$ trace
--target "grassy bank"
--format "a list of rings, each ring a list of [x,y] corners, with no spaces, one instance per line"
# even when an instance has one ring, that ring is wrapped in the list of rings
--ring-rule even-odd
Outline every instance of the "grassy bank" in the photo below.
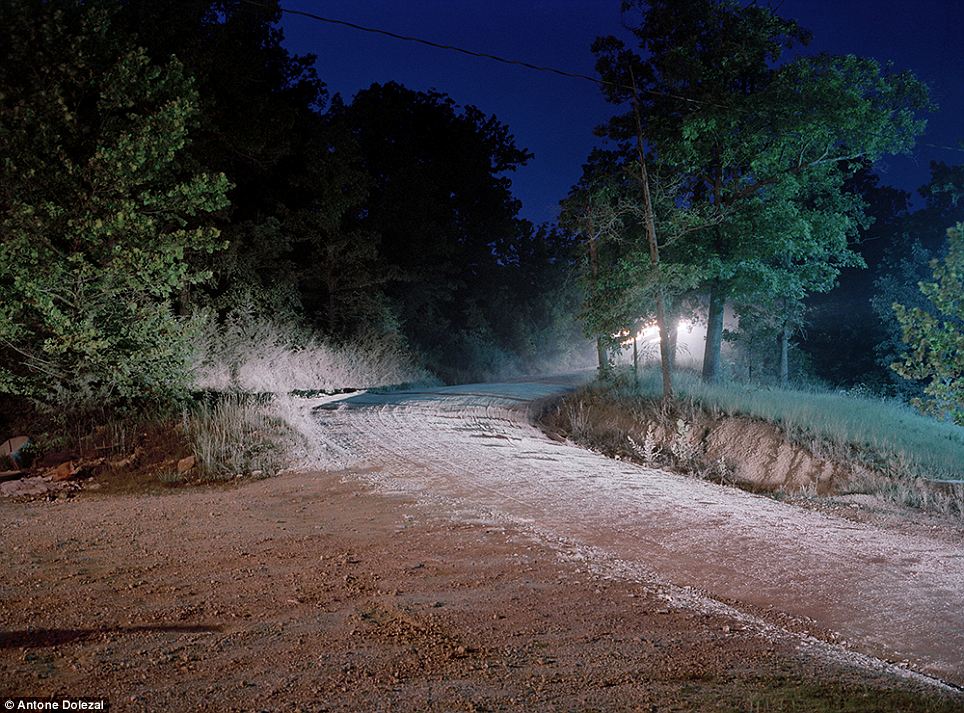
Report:
[[[964,487],[953,482],[964,478],[964,429],[923,416],[898,402],[812,389],[786,389],[738,384],[706,385],[689,372],[675,375],[676,398],[670,406],[663,405],[658,371],[641,372],[638,386],[624,373],[611,382],[593,384],[567,398],[541,417],[545,428],[612,456],[669,468],[763,492],[868,493],[913,506],[964,515]]]
[[[832,449],[834,456],[854,456],[869,466],[900,469],[915,477],[952,480],[964,478],[964,428],[921,415],[909,407],[894,400],[856,396],[845,393],[803,388],[784,389],[731,383],[718,385],[705,384],[693,374],[683,372],[675,375],[675,387],[680,400],[714,415],[748,416],[776,424],[786,431],[788,437],[803,444]],[[640,396],[653,399],[660,397],[661,389],[658,371],[644,371],[640,376],[638,390],[624,379],[613,393],[617,396]]]

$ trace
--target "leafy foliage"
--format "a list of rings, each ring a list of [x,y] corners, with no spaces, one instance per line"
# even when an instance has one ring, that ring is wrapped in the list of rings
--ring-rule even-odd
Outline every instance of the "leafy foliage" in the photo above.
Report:
[[[581,179],[562,203],[561,222],[581,240],[583,246],[581,275],[585,297],[580,315],[587,335],[600,337],[612,350],[618,343],[618,333],[635,330],[650,320],[655,311],[654,297],[658,286],[670,305],[678,305],[686,294],[702,281],[704,266],[691,252],[691,244],[685,239],[689,233],[713,222],[715,217],[703,207],[681,204],[680,186],[668,177],[657,174],[651,176],[651,193],[661,255],[660,265],[653,266],[645,233],[638,163],[617,153],[596,150],[592,154]]]
[[[330,95],[314,70],[314,57],[291,55],[283,45],[278,0],[256,6],[237,0],[161,0],[145,3],[118,0],[15,0],[0,7],[0,147],[3,159],[0,189],[0,391],[57,406],[169,399],[194,381],[234,388],[349,386],[425,375],[424,364],[453,381],[536,369],[550,360],[566,364],[581,343],[571,324],[579,290],[570,277],[572,244],[567,233],[520,221],[508,174],[530,158],[498,119],[437,92],[415,92],[395,84],[375,85],[348,102]]]
[[[0,40],[6,55],[0,67],[0,153],[3,157],[0,196],[0,280],[4,296],[0,311],[0,390],[62,405],[166,397],[185,385],[185,325],[173,315],[172,298],[185,286],[202,283],[211,273],[192,267],[193,256],[213,253],[223,246],[216,229],[198,224],[200,217],[225,207],[228,183],[224,175],[194,171],[181,161],[198,107],[197,91],[176,58],[159,65],[113,26],[111,12],[100,3],[38,3],[16,0],[0,8]]]
[[[341,218],[364,199],[364,177],[354,170],[352,148],[327,129],[323,111],[328,101],[328,92],[313,68],[314,57],[291,55],[282,44],[283,36],[276,24],[282,15],[276,0],[254,5],[236,0],[160,0],[122,3],[115,21],[132,33],[157,61],[175,55],[193,77],[198,90],[200,117],[187,154],[196,165],[226,174],[232,182],[231,207],[211,223],[220,229],[229,247],[206,262],[214,277],[208,287],[183,293],[179,307],[183,310],[208,306],[224,312],[254,304],[286,321],[303,318],[306,307],[302,280],[311,280],[319,263],[325,259],[328,240],[337,241]]]
[[[907,399],[921,399],[926,381],[903,378],[891,367],[896,362],[905,362],[918,343],[905,343],[902,324],[895,319],[893,305],[897,302],[909,314],[925,313],[938,320],[941,314],[932,300],[920,290],[919,284],[933,280],[932,262],[943,260],[948,250],[945,226],[964,222],[964,201],[959,200],[964,193],[964,171],[961,166],[951,166],[941,163],[931,163],[931,181],[919,191],[925,202],[924,206],[910,213],[899,214],[893,224],[881,257],[876,262],[877,267],[871,304],[879,325],[875,333],[876,343],[874,350],[878,363],[888,378],[884,387],[888,393],[896,393]]]
[[[933,307],[933,312],[894,303],[894,311],[902,329],[904,342],[911,346],[904,361],[895,363],[893,369],[906,378],[926,381],[925,393],[930,399],[919,404],[940,415],[947,413],[960,425],[964,425],[964,223],[948,230],[949,247],[945,259],[932,261],[933,281],[920,283],[920,290]]]
[[[907,400],[922,396],[922,388],[919,383],[903,378],[892,369],[891,365],[906,358],[909,346],[903,341],[902,329],[894,314],[893,305],[899,303],[909,310],[917,309],[933,313],[933,306],[920,291],[919,284],[933,276],[929,265],[938,255],[919,241],[906,237],[910,245],[899,244],[886,257],[881,267],[881,271],[874,284],[874,294],[870,301],[880,325],[880,330],[874,352],[878,363],[886,369],[895,390]]]
[[[784,51],[809,41],[809,33],[765,7],[722,0],[639,0],[623,2],[624,10],[639,10],[642,18],[632,29],[643,55],[638,55],[617,38],[599,38],[594,46],[599,74],[607,81],[606,94],[611,103],[624,106],[633,99],[632,85],[639,87],[645,136],[657,172],[672,177],[683,190],[675,205],[690,211],[700,205],[717,217],[705,229],[690,233],[688,257],[703,266],[702,289],[710,293],[712,313],[703,372],[708,379],[717,379],[724,302],[774,304],[773,314],[789,315],[792,326],[799,325],[800,301],[807,293],[831,288],[841,267],[860,263],[846,240],[864,221],[861,203],[842,190],[844,178],[885,153],[906,151],[924,126],[919,114],[929,107],[926,89],[910,73],[893,71],[869,59],[820,55],[778,64]],[[631,112],[616,115],[599,132],[618,143],[624,155],[635,131]]]

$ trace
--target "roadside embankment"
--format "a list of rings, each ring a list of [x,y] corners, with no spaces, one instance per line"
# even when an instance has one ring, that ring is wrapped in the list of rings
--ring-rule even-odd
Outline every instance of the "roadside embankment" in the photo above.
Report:
[[[743,387],[704,387],[685,377],[679,380],[679,397],[670,405],[662,404],[645,380],[639,387],[623,383],[593,384],[548,405],[537,416],[538,424],[553,438],[566,439],[613,457],[666,468],[730,484],[756,493],[828,496],[860,493],[877,496],[893,502],[959,516],[964,514],[964,487],[954,481],[953,464],[957,450],[964,464],[964,429],[942,424],[883,404],[878,408],[841,395]],[[862,416],[866,426],[861,432],[856,425]]]

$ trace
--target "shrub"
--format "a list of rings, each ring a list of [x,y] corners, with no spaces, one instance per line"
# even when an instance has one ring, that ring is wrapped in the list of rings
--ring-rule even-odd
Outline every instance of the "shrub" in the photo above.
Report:
[[[0,4],[0,44],[5,50],[0,68],[0,255],[0,392],[22,395],[53,406],[81,409],[94,405],[165,399],[183,389],[186,351],[182,323],[175,317],[170,301],[184,286],[205,280],[209,274],[192,268],[196,257],[223,247],[216,229],[203,226],[204,215],[227,205],[225,176],[204,174],[181,158],[200,102],[193,83],[175,58],[160,66],[112,26],[110,13],[97,3],[12,3]]]
[[[224,479],[242,475],[266,476],[273,475],[293,464],[293,455],[299,444],[299,436],[273,410],[269,399],[234,394],[217,398],[208,397],[184,411],[184,428],[202,472],[210,479]]]
[[[430,375],[418,365],[415,358],[397,334],[372,335],[344,344],[328,344],[306,330],[290,324],[277,323],[242,310],[231,313],[219,322],[209,317],[201,319],[205,325],[195,347],[193,374],[195,387],[204,390],[285,393],[297,390],[332,390],[346,388],[365,388],[428,380]]]
[[[895,371],[906,378],[925,381],[926,400],[917,400],[917,405],[937,415],[949,415],[959,426],[964,426],[964,297],[964,223],[959,223],[956,227],[948,230],[949,247],[945,259],[932,261],[933,281],[920,283],[920,290],[933,306],[933,312],[916,307],[909,309],[899,304],[892,305],[902,329],[903,341],[911,347],[902,360],[892,365]]]

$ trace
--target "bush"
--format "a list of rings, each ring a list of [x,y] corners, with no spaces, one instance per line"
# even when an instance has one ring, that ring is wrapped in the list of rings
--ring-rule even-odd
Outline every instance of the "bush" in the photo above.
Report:
[[[932,260],[933,281],[920,283],[920,290],[932,305],[932,312],[916,307],[909,309],[894,303],[893,308],[902,329],[902,340],[910,347],[903,359],[891,367],[906,379],[923,380],[926,384],[924,391],[928,398],[915,401],[917,405],[939,416],[950,416],[959,426],[964,426],[964,297],[964,223],[959,223],[956,227],[948,230],[949,248],[943,260]]]
[[[193,373],[195,388],[204,390],[285,393],[297,390],[333,390],[347,388],[365,388],[428,380],[430,376],[418,363],[397,334],[372,335],[344,344],[328,344],[309,332],[294,325],[274,322],[246,311],[236,311],[220,322],[207,318],[195,350]]]
[[[299,436],[274,411],[269,400],[241,395],[229,395],[218,398],[208,397],[185,411],[183,417],[184,427],[201,471],[210,479],[225,479],[243,475],[265,476],[274,475],[293,464],[292,456],[299,444]]]
[[[182,157],[200,101],[192,81],[175,58],[160,66],[112,26],[110,13],[97,3],[39,3],[23,2],[0,3],[0,44],[5,50],[0,68],[0,247],[0,392],[20,395],[57,407],[77,408],[169,398],[183,389],[185,347],[182,323],[176,318],[170,303],[183,287],[205,280],[209,274],[193,268],[196,257],[223,247],[216,229],[204,226],[204,215],[227,206],[225,176],[200,173]]]

